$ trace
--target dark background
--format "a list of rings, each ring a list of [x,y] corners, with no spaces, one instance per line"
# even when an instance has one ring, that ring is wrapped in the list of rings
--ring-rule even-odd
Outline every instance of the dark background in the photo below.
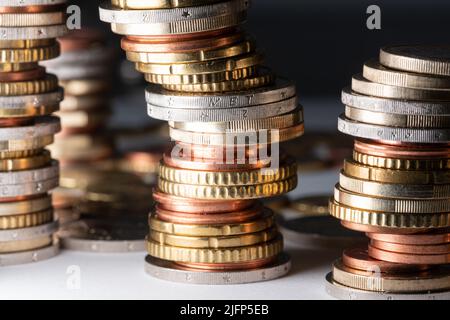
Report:
[[[380,47],[389,44],[414,43],[450,43],[450,0],[394,0],[376,1],[354,0],[254,0],[250,12],[246,28],[255,38],[259,47],[266,53],[267,63],[279,74],[296,81],[300,95],[332,95],[338,97],[342,87],[348,85],[352,74],[360,72],[364,61],[377,55]],[[99,21],[97,8],[99,1],[92,0],[88,1],[71,1],[82,8],[82,25],[101,27],[111,38],[111,44],[119,48],[119,38],[112,35],[108,25]],[[372,4],[380,5],[382,13],[382,30],[367,30],[366,25],[366,8]]]

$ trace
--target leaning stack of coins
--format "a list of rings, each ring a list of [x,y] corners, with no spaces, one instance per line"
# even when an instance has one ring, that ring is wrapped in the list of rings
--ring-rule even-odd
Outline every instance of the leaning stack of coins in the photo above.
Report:
[[[249,0],[218,1],[214,0],[151,1],[115,0],[110,4],[101,4],[100,19],[110,23],[114,32],[123,35],[122,46],[128,57],[151,83],[146,92],[149,116],[169,122],[171,138],[175,141],[172,150],[165,153],[160,166],[160,175],[154,197],[157,204],[149,219],[148,254],[146,261],[146,271],[156,277],[173,281],[202,284],[229,284],[268,280],[287,274],[291,262],[283,252],[283,240],[274,222],[273,212],[257,199],[281,195],[296,187],[297,183],[296,163],[292,158],[277,153],[278,143],[298,137],[303,133],[302,108],[298,106],[295,87],[288,81],[275,78],[270,70],[261,66],[263,60],[254,43],[238,26],[245,21]]]
[[[60,183],[60,187],[53,192],[53,198],[56,214],[62,223],[78,218],[72,208],[83,194],[83,190],[88,180],[96,180],[90,166],[99,161],[109,158],[113,152],[113,145],[105,131],[110,112],[108,95],[111,84],[110,79],[111,69],[109,65],[112,60],[112,53],[105,45],[105,40],[101,33],[91,29],[81,29],[72,31],[58,40],[61,46],[61,55],[56,59],[42,63],[51,72],[57,75],[61,85],[64,89],[65,93],[64,99],[57,114],[61,119],[62,131],[56,136],[54,144],[50,147],[51,152],[60,162],[62,167]]]
[[[423,299],[450,298],[450,232],[450,46],[394,46],[381,49],[379,61],[373,60],[365,63],[363,74],[354,76],[351,87],[343,91],[342,100],[345,105],[345,114],[339,117],[339,131],[355,137],[353,158],[346,160],[330,208],[331,214],[340,220],[344,227],[366,233],[370,241],[368,247],[345,250],[342,258],[334,262],[333,271],[328,277],[328,290],[333,296],[349,299]]]
[[[65,0],[19,0],[0,1],[0,141],[0,184],[1,188],[0,203],[0,265],[8,265],[32,262],[50,258],[58,253],[58,245],[53,236],[58,224],[54,221],[51,198],[48,192],[58,185],[59,165],[44,148],[52,143],[54,135],[61,129],[59,119],[50,115],[59,109],[59,104],[63,95],[62,89],[58,87],[58,79],[38,65],[38,61],[52,59],[59,55],[60,48],[55,38],[66,33],[65,18]]]

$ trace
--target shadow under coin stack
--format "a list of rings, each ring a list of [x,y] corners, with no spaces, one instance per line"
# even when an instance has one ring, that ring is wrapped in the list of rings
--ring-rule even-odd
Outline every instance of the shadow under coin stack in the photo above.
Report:
[[[100,174],[94,172],[93,166],[102,160],[109,159],[113,153],[113,146],[112,139],[104,132],[110,113],[109,99],[111,70],[112,52],[106,47],[101,33],[91,29],[73,30],[58,40],[61,46],[61,56],[56,59],[42,63],[51,72],[57,75],[61,85],[64,89],[65,95],[60,107],[61,111],[57,113],[61,120],[62,130],[55,138],[55,142],[49,147],[54,157],[59,160],[62,168],[61,172],[60,185],[53,193],[53,203],[59,220],[61,224],[78,219],[78,214],[73,210],[76,203],[80,201],[83,196],[86,185],[99,178]]]
[[[370,240],[368,247],[347,249],[342,258],[334,262],[333,271],[327,277],[327,291],[333,296],[344,299],[450,299],[450,236],[449,232],[450,204],[450,46],[394,46],[381,49],[379,61],[373,60],[365,63],[363,74],[354,76],[351,88],[343,89],[342,100],[345,105],[345,114],[340,116],[338,127],[341,132],[355,137],[353,158],[345,161],[330,209],[331,214],[340,220],[344,227],[365,233]]]
[[[66,33],[65,18],[65,0],[11,1],[1,1],[0,17],[0,180],[0,265],[11,265],[38,261],[52,257],[58,253],[58,242],[53,238],[58,226],[54,219],[51,196],[47,193],[58,185],[59,165],[44,148],[53,142],[54,136],[60,129],[59,119],[50,115],[59,109],[59,104],[63,97],[63,91],[58,86],[57,78],[38,65],[38,61],[52,59],[59,55],[60,48],[55,38]]]
[[[175,141],[173,149],[166,152],[161,163],[158,187],[153,196],[157,204],[149,219],[148,254],[146,261],[146,271],[153,276],[170,281],[198,284],[231,284],[269,280],[285,275],[290,269],[290,260],[283,252],[283,240],[274,222],[273,212],[263,206],[258,199],[281,195],[297,186],[297,168],[294,159],[277,153],[278,143],[303,135],[303,109],[298,105],[295,88],[289,81],[275,78],[270,70],[261,66],[263,60],[254,43],[238,26],[244,22],[249,4],[248,0],[220,1],[149,1],[117,0],[110,4],[101,4],[100,19],[111,24],[113,32],[126,36],[122,39],[122,48],[127,51],[127,56],[151,83],[146,92],[149,116],[169,122],[171,138]],[[279,155],[279,166],[274,165]]]

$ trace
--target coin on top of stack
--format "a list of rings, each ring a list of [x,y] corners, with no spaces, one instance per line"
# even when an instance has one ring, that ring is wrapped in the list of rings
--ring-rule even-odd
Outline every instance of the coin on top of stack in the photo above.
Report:
[[[450,73],[450,46],[417,46],[401,45],[381,48],[379,60],[366,61],[362,74],[353,77],[351,88],[343,89],[342,100],[345,105],[345,114],[339,117],[339,131],[355,137],[353,157],[345,160],[339,183],[335,189],[334,199],[330,203],[330,211],[346,228],[365,233],[370,240],[367,248],[349,249],[344,252],[342,258],[334,263],[332,275],[327,276],[329,293],[339,298],[380,299],[448,299],[450,295],[450,270],[448,266],[450,254]]]
[[[228,284],[270,280],[284,275],[289,271],[290,261],[283,252],[283,240],[273,220],[273,212],[262,205],[259,199],[281,195],[297,187],[297,166],[291,157],[278,154],[278,143],[303,135],[303,109],[298,104],[295,86],[288,80],[276,77],[263,63],[263,57],[255,43],[239,26],[244,23],[250,2],[246,0],[219,1],[215,0],[142,2],[125,0],[100,4],[100,19],[111,24],[113,32],[123,35],[121,44],[129,59],[151,84],[145,92],[149,116],[169,122],[171,139],[175,141],[172,148],[164,154],[160,167],[158,185],[153,195],[157,204],[149,219],[148,253],[146,271],[156,277],[172,281],[202,284]]]
[[[52,257],[58,253],[58,242],[53,238],[58,226],[54,219],[50,191],[58,185],[59,165],[57,161],[52,159],[45,147],[53,142],[54,136],[60,129],[60,121],[51,114],[59,109],[59,105],[63,97],[63,91],[58,85],[58,81],[55,75],[47,73],[45,69],[38,65],[39,61],[54,59],[60,54],[60,48],[55,38],[63,35],[66,31],[65,1],[24,0],[24,1],[3,1],[0,6],[0,93],[0,183],[2,191],[0,197],[0,265],[11,265],[38,261]]]

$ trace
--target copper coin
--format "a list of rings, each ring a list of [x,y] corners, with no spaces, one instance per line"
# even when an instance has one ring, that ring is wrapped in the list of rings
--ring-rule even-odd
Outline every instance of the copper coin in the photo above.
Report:
[[[214,271],[218,272],[226,270],[230,271],[245,270],[260,268],[272,263],[277,259],[276,255],[275,257],[271,257],[264,259],[257,260],[239,263],[186,263],[176,262],[176,264],[180,266],[183,270],[196,271],[205,271],[214,272]]]
[[[32,117],[19,117],[17,118],[0,118],[0,127],[12,127],[21,126],[32,125],[34,122],[34,118]]]
[[[181,212],[166,210],[157,205],[155,209],[156,214],[159,219],[169,222],[184,224],[232,224],[246,222],[257,218],[261,216],[265,210],[259,202],[253,206],[242,211],[236,211],[223,213],[207,214],[200,214]]]
[[[26,81],[33,80],[41,78],[45,75],[45,68],[38,66],[37,68],[23,71],[9,72],[0,72],[0,82],[5,82]]]
[[[266,160],[259,160],[261,159],[252,160],[248,163],[239,163],[237,160],[233,161],[235,163],[228,163],[232,161],[226,161],[213,159],[193,158],[187,158],[182,155],[172,155],[168,152],[166,152],[163,157],[163,161],[167,166],[185,169],[195,170],[216,171],[227,171],[246,170],[259,169],[267,167],[271,164]],[[244,158],[242,162],[246,162]]]
[[[424,228],[395,228],[379,227],[368,225],[361,224],[345,221],[341,221],[341,225],[346,228],[356,231],[368,233],[396,234],[406,235],[426,233],[430,232],[430,229]],[[442,228],[436,230],[441,230],[441,232],[446,232],[450,228]]]
[[[123,37],[121,43],[122,49],[126,51],[137,52],[162,53],[167,52],[185,52],[192,51],[209,50],[226,46],[239,42],[245,38],[243,32],[231,32],[222,34],[216,37],[206,36],[190,39],[183,41],[175,41],[169,42],[165,41],[159,42],[153,40],[149,41],[145,39],[134,37],[135,38]]]
[[[358,152],[375,156],[393,158],[421,158],[425,159],[434,158],[450,158],[450,145],[421,145],[417,144],[411,145],[389,145],[367,140],[355,140],[354,150]]]
[[[440,254],[450,254],[450,244],[446,244],[424,245],[413,245],[393,243],[376,240],[371,239],[370,245],[374,247],[383,250],[392,252],[409,254],[426,255],[431,254],[429,255]]]
[[[426,270],[430,268],[429,266],[421,265],[414,265],[393,263],[374,259],[369,256],[367,248],[354,248],[344,250],[342,258],[344,265],[350,268],[371,272],[392,273],[401,273],[414,272]]]
[[[421,265],[426,264],[432,265],[439,264],[445,264],[450,263],[450,253],[442,254],[412,254],[398,253],[379,249],[373,246],[369,245],[369,256],[375,259],[396,263],[405,264],[417,264]]]
[[[132,41],[142,41],[150,43],[152,42],[156,43],[167,42],[177,42],[182,41],[199,39],[206,38],[210,38],[210,39],[221,36],[221,35],[236,32],[238,30],[234,27],[231,28],[228,28],[216,30],[202,32],[183,34],[162,35],[148,36],[128,36],[128,39]]]
[[[18,6],[0,7],[0,13],[41,13],[59,11],[65,11],[66,9],[66,5],[64,4],[58,4],[54,5],[38,5],[22,6]]]
[[[369,233],[365,234],[371,239],[381,241],[400,244],[411,245],[428,245],[439,244],[450,243],[450,233],[422,234],[405,235],[393,234]]]
[[[256,200],[240,200],[224,201],[192,199],[188,199],[171,195],[154,190],[153,195],[153,199],[159,203],[160,208],[170,211],[178,211],[188,213],[196,213],[200,214],[209,213],[221,213],[226,212],[241,211],[255,205]]]
[[[87,28],[83,28],[79,30],[74,30],[66,35],[57,39],[60,43],[62,53],[63,52],[67,52],[88,49],[94,46],[101,45],[105,45],[105,38],[104,34],[100,31],[95,29]]]

